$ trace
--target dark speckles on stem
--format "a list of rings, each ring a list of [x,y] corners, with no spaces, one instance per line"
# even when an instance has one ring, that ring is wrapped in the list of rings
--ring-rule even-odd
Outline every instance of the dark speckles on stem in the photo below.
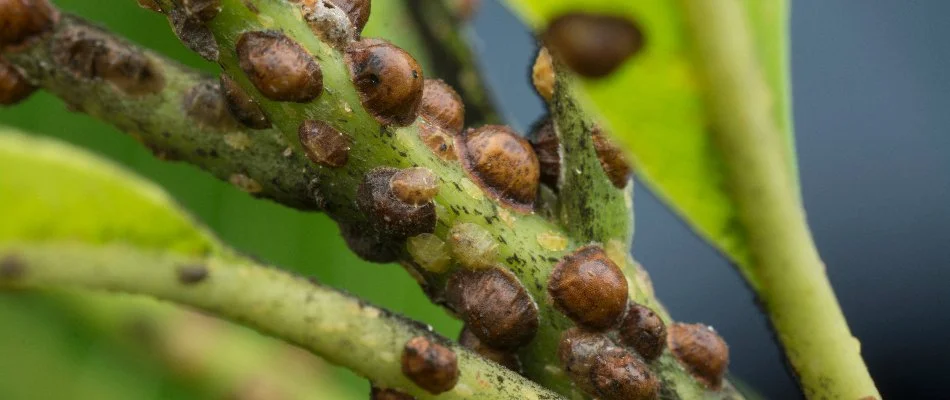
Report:
[[[15,255],[8,255],[6,256],[0,257],[0,281],[5,280],[12,280],[20,278],[25,275],[26,269],[26,264],[22,259]]]
[[[202,264],[186,264],[178,267],[177,272],[178,281],[182,284],[187,285],[194,285],[203,282],[208,278],[209,274],[207,266]]]

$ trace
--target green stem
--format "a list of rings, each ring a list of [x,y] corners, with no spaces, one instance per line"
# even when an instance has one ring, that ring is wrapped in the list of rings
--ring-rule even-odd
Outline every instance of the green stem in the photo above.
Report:
[[[331,380],[326,365],[309,353],[242,327],[204,315],[142,297],[118,296],[89,292],[67,292],[51,294],[58,306],[68,312],[72,321],[112,341],[138,357],[155,361],[165,367],[178,380],[192,387],[199,388],[204,396],[211,398],[244,398],[241,393],[260,390],[288,399],[342,398],[343,394],[338,384]]]
[[[855,399],[880,396],[861,358],[858,341],[852,336],[830,284],[808,228],[803,207],[795,190],[796,182],[789,172],[782,146],[782,139],[771,106],[768,87],[755,59],[755,51],[739,0],[697,0],[684,2],[699,52],[698,60],[710,89],[707,93],[714,125],[714,139],[725,159],[732,197],[738,205],[752,253],[752,267],[742,270],[755,285],[756,290],[808,398]]]
[[[572,89],[576,80],[559,66],[554,94],[550,106],[560,145],[561,164],[559,197],[560,217],[562,223],[574,237],[583,240],[607,243],[611,240],[617,240],[629,251],[633,230],[632,184],[626,189],[618,189],[611,182],[600,163],[592,135],[596,123],[583,110],[574,97]]]
[[[94,247],[66,242],[45,244],[3,243],[0,247],[0,255],[4,268],[0,274],[0,287],[75,288],[124,292],[146,295],[195,307],[221,315],[297,344],[322,356],[329,361],[346,367],[384,387],[399,388],[421,399],[558,399],[557,395],[432,333],[430,329],[303,278],[272,268],[261,267],[247,262],[226,263],[215,259],[204,259],[140,250],[120,245]],[[458,383],[452,390],[435,396],[418,387],[402,374],[400,359],[404,345],[410,338],[424,336],[450,347],[458,357],[460,375]],[[207,276],[199,280],[194,273],[183,277],[183,270],[204,270]]]

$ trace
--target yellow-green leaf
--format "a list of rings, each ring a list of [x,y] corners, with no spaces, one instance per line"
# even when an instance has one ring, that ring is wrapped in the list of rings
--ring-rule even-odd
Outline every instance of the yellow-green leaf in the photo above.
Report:
[[[90,244],[125,243],[141,248],[158,249],[191,254],[203,254],[218,248],[216,240],[203,228],[198,226],[162,189],[137,177],[115,165],[84,151],[61,142],[23,134],[0,126],[0,233],[0,241],[31,241],[74,240]]]
[[[581,12],[615,15],[634,21],[644,33],[646,46],[605,79],[583,79],[578,91],[586,107],[600,117],[630,153],[638,175],[701,234],[740,265],[749,265],[748,247],[738,220],[737,207],[730,197],[723,164],[724,154],[719,151],[709,130],[712,125],[709,107],[705,102],[711,85],[705,81],[692,38],[695,21],[690,21],[682,1],[589,0],[582,2],[567,0],[506,0],[512,9],[538,31],[543,31],[548,21],[568,13]],[[786,56],[786,17],[787,5],[785,0],[739,0],[746,12],[748,27],[757,34],[753,40],[761,74],[770,87],[775,120],[788,149],[777,158],[784,157],[795,177],[793,142],[788,114]]]

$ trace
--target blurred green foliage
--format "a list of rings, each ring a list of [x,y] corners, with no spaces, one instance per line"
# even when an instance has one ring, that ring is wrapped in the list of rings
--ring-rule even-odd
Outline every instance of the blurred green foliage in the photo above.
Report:
[[[39,92],[22,105],[0,110],[0,123],[38,134],[54,137],[91,149],[158,183],[230,245],[257,258],[306,275],[418,320],[432,324],[436,330],[453,338],[461,325],[427,300],[416,283],[399,266],[370,264],[357,259],[345,246],[334,223],[322,215],[301,213],[264,200],[256,200],[191,166],[159,161],[130,137],[107,125],[82,114],[70,112],[62,102],[48,94]],[[124,399],[189,398],[185,390],[169,380],[152,365],[132,359],[105,341],[72,324],[66,312],[45,301],[42,296],[13,293],[0,296],[0,341],[0,399]],[[96,22],[140,44],[194,67],[213,73],[218,67],[201,59],[182,46],[173,35],[164,18],[141,8],[133,1],[53,0],[60,8]],[[369,386],[364,380],[342,369],[334,369],[339,381],[348,386],[354,398],[365,398]]]

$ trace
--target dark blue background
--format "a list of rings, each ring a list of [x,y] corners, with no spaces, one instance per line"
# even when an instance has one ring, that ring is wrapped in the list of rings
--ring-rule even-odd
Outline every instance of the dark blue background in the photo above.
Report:
[[[792,53],[794,108],[803,191],[809,220],[842,305],[885,399],[950,398],[944,383],[950,368],[950,308],[946,285],[950,283],[950,134],[950,85],[949,2],[938,0],[831,0],[793,0]],[[708,322],[723,334],[731,346],[731,372],[760,390],[767,398],[792,399],[800,396],[753,296],[727,262],[693,233],[642,187],[637,196],[637,236],[634,252],[650,271],[660,297],[678,320]],[[544,112],[526,77],[535,47],[533,38],[504,8],[492,1],[486,1],[476,21],[484,64],[505,111],[522,131]]]

